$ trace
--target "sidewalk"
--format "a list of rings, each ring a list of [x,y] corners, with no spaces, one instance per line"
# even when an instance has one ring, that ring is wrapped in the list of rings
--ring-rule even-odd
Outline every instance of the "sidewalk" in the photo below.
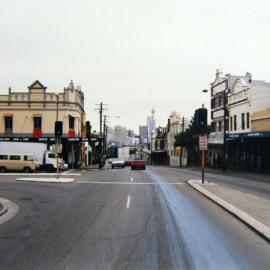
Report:
[[[205,182],[205,184],[201,184],[201,181],[195,180],[189,180],[188,184],[208,198],[210,199],[231,213],[241,220],[269,241],[270,241],[270,201],[264,198],[253,195],[246,193],[218,184]]]
[[[222,169],[216,169],[208,167],[205,168],[205,173],[208,174],[224,176],[229,176],[233,177],[244,178],[255,181],[259,181],[263,182],[270,183],[270,174],[264,173],[249,172],[242,170],[232,170],[228,169],[224,172],[223,173]],[[169,168],[185,170],[188,172],[195,172],[199,173],[201,172],[201,168],[199,167],[185,167],[181,168],[177,167],[171,167]]]

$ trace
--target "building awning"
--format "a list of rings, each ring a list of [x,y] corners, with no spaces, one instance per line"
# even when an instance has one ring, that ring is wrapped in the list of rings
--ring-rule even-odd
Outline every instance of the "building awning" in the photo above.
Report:
[[[227,137],[229,139],[233,139],[246,138],[244,139],[251,138],[270,138],[270,131],[262,131],[258,132],[250,132],[244,133],[228,134]]]

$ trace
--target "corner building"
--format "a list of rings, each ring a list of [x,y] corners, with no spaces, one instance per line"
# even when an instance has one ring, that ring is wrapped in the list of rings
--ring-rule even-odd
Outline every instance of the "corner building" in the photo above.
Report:
[[[74,83],[71,81],[68,87],[64,88],[63,92],[48,92],[46,87],[37,80],[28,87],[28,91],[23,92],[13,92],[10,87],[7,95],[0,95],[0,141],[7,141],[42,142],[47,144],[48,150],[51,145],[55,143],[54,136],[54,131],[55,121],[63,121],[63,136],[62,138],[63,150],[62,154],[65,161],[71,167],[75,167],[81,164],[82,144],[81,140],[83,127],[85,126],[84,95],[80,89],[74,87]]]

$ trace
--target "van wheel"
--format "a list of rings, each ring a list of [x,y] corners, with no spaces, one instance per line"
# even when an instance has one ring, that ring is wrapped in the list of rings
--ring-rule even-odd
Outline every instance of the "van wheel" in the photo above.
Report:
[[[32,170],[28,167],[25,167],[23,171],[26,173],[30,173],[31,171]]]
[[[0,167],[0,173],[5,173],[7,171],[5,167]]]
[[[49,172],[53,172],[54,171],[54,167],[52,165],[48,164],[47,166],[46,164],[46,171]]]

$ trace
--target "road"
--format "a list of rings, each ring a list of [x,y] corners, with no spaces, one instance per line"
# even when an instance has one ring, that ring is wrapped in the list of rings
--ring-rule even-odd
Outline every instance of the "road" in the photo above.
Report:
[[[191,177],[185,172],[164,168],[149,167],[146,171],[132,171],[128,169],[81,171],[82,176],[77,176],[75,182],[66,184],[28,183],[13,181],[17,176],[0,176],[0,196],[14,201],[20,205],[20,211],[17,216],[0,226],[0,269],[58,270],[89,269],[224,269],[270,269],[270,244],[264,240],[235,218],[219,207],[192,189],[184,182]]]

